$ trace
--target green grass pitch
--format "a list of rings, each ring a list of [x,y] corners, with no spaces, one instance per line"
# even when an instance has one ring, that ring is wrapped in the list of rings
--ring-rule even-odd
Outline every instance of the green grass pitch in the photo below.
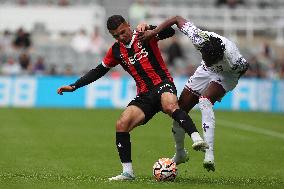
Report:
[[[85,188],[102,189],[106,188],[115,189],[159,188],[163,189],[184,188],[194,189],[209,188],[223,189],[242,188],[255,189],[264,188],[284,188],[284,115],[273,113],[245,112],[226,112],[220,111],[216,112],[215,155],[216,171],[208,173],[202,167],[203,156],[202,152],[196,152],[191,149],[191,140],[187,136],[186,145],[190,155],[190,161],[178,167],[179,174],[175,182],[155,182],[152,177],[152,166],[159,157],[172,157],[174,150],[174,145],[171,132],[171,119],[164,114],[160,113],[153,118],[149,123],[134,130],[131,135],[132,143],[132,156],[135,173],[137,177],[136,181],[110,182],[106,179],[120,173],[121,167],[115,144],[115,123],[122,110],[72,109],[28,109],[0,108],[1,119],[0,128],[0,188],[29,188],[61,188]],[[193,111],[191,115],[201,132],[201,119],[199,111]]]

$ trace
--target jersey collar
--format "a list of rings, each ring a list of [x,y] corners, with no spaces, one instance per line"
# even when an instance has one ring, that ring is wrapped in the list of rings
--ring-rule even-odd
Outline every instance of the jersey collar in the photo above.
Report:
[[[132,38],[129,44],[125,45],[123,45],[127,48],[131,48],[132,45],[136,36],[136,30],[134,30],[133,33]]]

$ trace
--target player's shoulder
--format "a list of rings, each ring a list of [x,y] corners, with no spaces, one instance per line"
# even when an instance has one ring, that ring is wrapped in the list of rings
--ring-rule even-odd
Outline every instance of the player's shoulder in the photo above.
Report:
[[[218,34],[213,32],[209,32],[208,34],[214,36],[212,37],[216,37],[222,40],[222,42],[225,46],[225,49],[230,51],[232,50],[234,51],[238,49],[235,43],[236,42],[234,42],[228,38],[224,36],[222,36]]]
[[[110,46],[109,50],[112,54],[116,52],[119,52],[120,46],[119,42],[115,42]]]
[[[118,49],[120,46],[121,45],[117,42],[112,43],[109,47],[109,50],[107,51],[111,52],[115,49]]]
[[[234,42],[228,40],[225,46],[225,50],[224,54],[226,58],[227,57],[231,62],[235,62],[239,57],[241,57],[240,51],[239,50]]]
[[[207,34],[216,38],[217,38],[221,39],[224,44],[228,42],[229,41],[231,41],[229,39],[225,37],[214,32],[207,32]]]
[[[107,62],[106,59],[110,60],[119,59],[120,55],[120,52],[119,43],[115,42],[111,45],[110,46],[105,56],[104,61]]]
[[[120,55],[121,53],[120,48],[121,44],[118,42],[114,42],[111,47],[110,50],[111,48],[111,54],[113,57],[114,58],[118,60],[120,60]]]
[[[116,41],[116,42],[113,43],[111,47],[112,49],[115,48],[120,48],[120,43]]]

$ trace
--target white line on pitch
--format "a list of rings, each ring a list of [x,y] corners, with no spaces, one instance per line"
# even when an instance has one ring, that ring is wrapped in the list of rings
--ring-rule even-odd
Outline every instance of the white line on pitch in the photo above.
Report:
[[[284,134],[269,130],[261,128],[256,127],[248,124],[239,123],[235,123],[230,121],[219,119],[217,120],[217,124],[219,124],[225,127],[234,128],[236,128],[242,130],[248,131],[265,135],[279,138],[284,139]]]

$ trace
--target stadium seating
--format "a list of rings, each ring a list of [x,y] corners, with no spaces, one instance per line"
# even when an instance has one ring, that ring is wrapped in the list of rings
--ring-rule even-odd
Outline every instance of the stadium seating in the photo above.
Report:
[[[241,6],[232,9],[225,6],[217,7],[216,1],[210,0],[145,0],[145,5],[148,12],[146,22],[153,24],[157,24],[166,18],[175,15],[180,15],[189,19],[201,28],[217,32],[229,37],[234,40],[240,45],[242,53],[249,56],[252,52],[248,51],[247,40],[252,45],[257,42],[259,36],[261,41],[269,39],[273,46],[277,46],[277,50],[283,48],[284,42],[284,0],[278,0],[271,1],[267,0],[248,0]],[[95,54],[88,52],[80,53],[71,48],[70,42],[75,33],[80,29],[80,26],[85,26],[89,35],[92,31],[92,27],[89,21],[93,20],[93,25],[97,26],[101,29],[103,37],[107,39],[107,44],[111,44],[112,40],[105,30],[105,25],[106,11],[109,7],[103,6],[106,4],[110,6],[106,1],[98,0],[67,0],[69,7],[64,7],[64,9],[77,9],[79,7],[95,7],[89,15],[94,15],[94,19],[87,18],[76,22],[77,25],[71,27],[73,21],[73,17],[65,22],[65,27],[60,21],[50,27],[50,19],[43,20],[42,22],[35,22],[31,16],[26,21],[14,19],[12,22],[4,19],[5,15],[1,16],[0,27],[4,28],[5,22],[13,33],[21,24],[32,34],[33,47],[30,55],[33,61],[39,56],[43,56],[48,67],[56,65],[61,73],[67,65],[73,66],[75,74],[80,74],[91,68],[101,60],[101,55]],[[25,0],[21,1],[17,0],[0,0],[2,8],[1,14],[5,14],[7,10],[4,6],[17,10],[23,10],[28,9],[33,6],[38,6],[36,10],[40,8],[56,9],[60,0]],[[183,47],[188,50],[187,57],[189,62],[199,63],[199,56],[187,42],[187,40],[180,40]],[[17,59],[21,52],[13,51],[0,54],[0,61],[4,62],[9,55]],[[18,7],[19,2],[24,2],[28,6]],[[120,2],[124,5],[129,5],[126,0]],[[51,6],[39,6],[37,5],[53,5]],[[127,12],[127,6],[125,6],[125,12]],[[67,31],[63,29],[68,26]],[[185,36],[179,35],[182,39]]]

